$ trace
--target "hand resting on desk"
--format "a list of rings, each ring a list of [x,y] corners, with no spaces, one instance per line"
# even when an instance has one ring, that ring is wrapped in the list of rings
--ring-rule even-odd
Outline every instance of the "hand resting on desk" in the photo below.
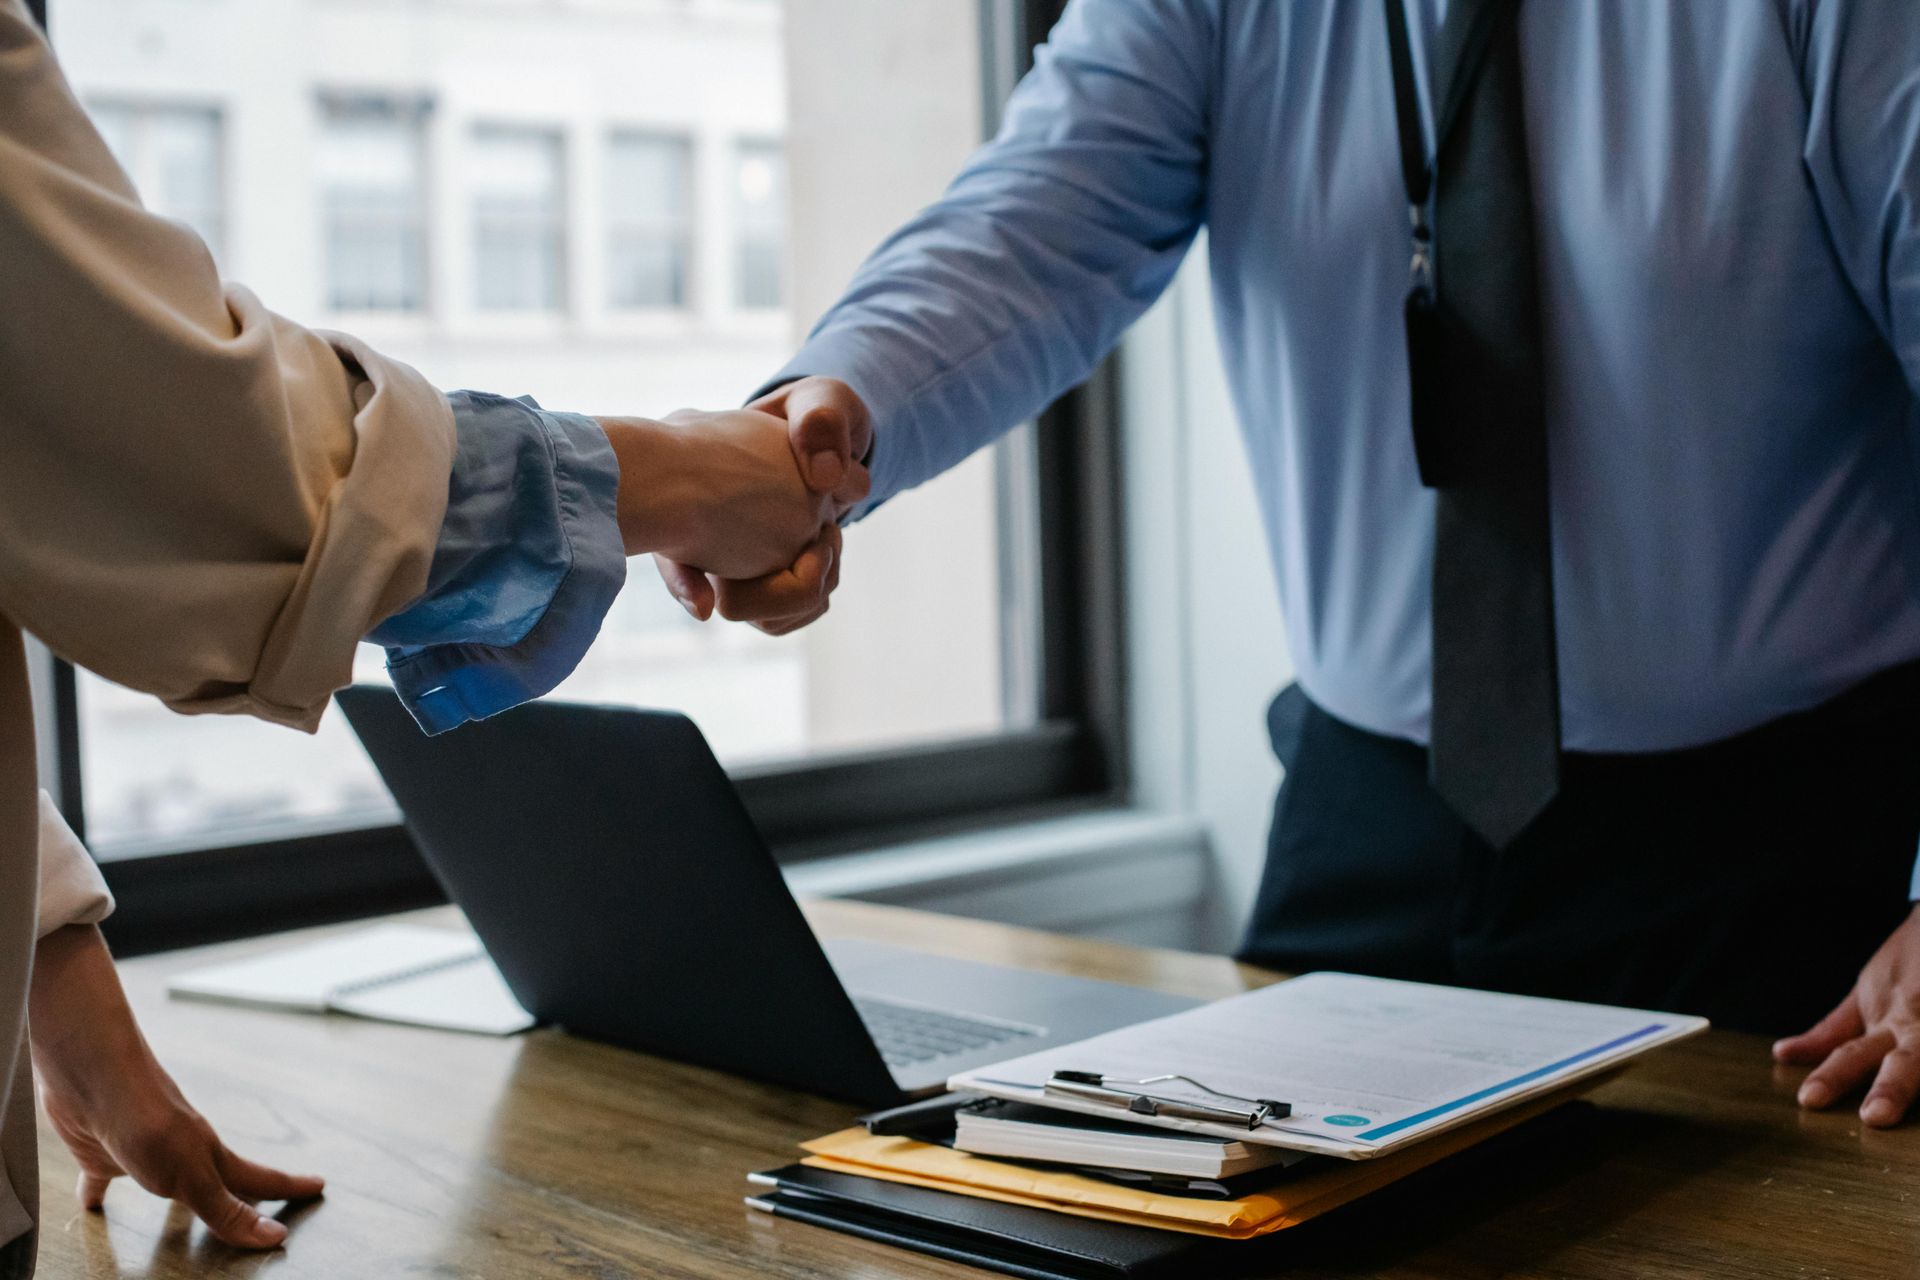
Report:
[[[1801,1106],[1822,1111],[1871,1079],[1871,1085],[1859,1111],[1863,1124],[1878,1128],[1900,1123],[1920,1092],[1920,907],[1916,907],[1869,961],[1846,999],[1808,1032],[1779,1041],[1773,1051],[1780,1062],[1816,1066],[1798,1091]]]
[[[187,1204],[221,1242],[241,1248],[274,1248],[286,1238],[287,1226],[261,1214],[253,1202],[310,1199],[320,1195],[324,1185],[319,1177],[290,1175],[246,1160],[226,1148],[211,1125],[189,1104],[151,1052],[133,1016],[97,926],[70,925],[46,936],[37,948],[30,998],[33,1053],[43,1107],[82,1170],[77,1195],[84,1208],[100,1211],[110,1182],[124,1173],[148,1191]]]

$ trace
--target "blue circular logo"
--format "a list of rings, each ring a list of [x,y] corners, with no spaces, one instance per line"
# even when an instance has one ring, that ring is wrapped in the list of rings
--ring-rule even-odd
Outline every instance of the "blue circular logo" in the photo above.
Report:
[[[1338,1114],[1324,1117],[1324,1123],[1331,1125],[1343,1127],[1360,1127],[1372,1123],[1368,1117],[1352,1114]]]

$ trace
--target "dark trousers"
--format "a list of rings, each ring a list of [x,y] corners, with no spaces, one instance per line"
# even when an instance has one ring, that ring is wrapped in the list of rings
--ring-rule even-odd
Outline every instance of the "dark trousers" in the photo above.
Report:
[[[1720,1025],[1775,1034],[1803,1030],[1845,996],[1862,965],[1908,912],[1910,879],[1920,842],[1920,663],[1881,674],[1822,707],[1698,749],[1637,755],[1568,755],[1558,798],[1513,844],[1497,852],[1469,832],[1427,785],[1425,749],[1340,722],[1291,686],[1269,708],[1271,737],[1286,774],[1278,797],[1265,872],[1243,949],[1244,958],[1285,970],[1330,969],[1707,1015]]]

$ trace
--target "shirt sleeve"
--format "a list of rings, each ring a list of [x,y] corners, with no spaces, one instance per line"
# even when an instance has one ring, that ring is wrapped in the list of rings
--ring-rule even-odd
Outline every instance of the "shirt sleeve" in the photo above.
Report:
[[[1859,299],[1887,341],[1915,394],[1920,396],[1920,6],[1909,0],[1802,0],[1793,10],[1790,34],[1797,44],[1809,108],[1804,160],[1837,255]],[[1917,860],[1909,896],[1920,901],[1920,864]]]
[[[61,816],[45,791],[39,794],[39,858],[38,937],[43,937],[67,925],[97,923],[110,914],[115,904],[96,864]]]
[[[1793,24],[1809,106],[1804,161],[1837,254],[1855,292],[1891,346],[1916,394],[1920,394],[1920,7],[1909,0],[1802,0]]]
[[[497,713],[548,692],[584,657],[625,577],[625,549],[617,519],[618,463],[602,429],[590,418],[546,411],[529,398],[513,399],[462,390],[449,395],[458,440],[447,505],[424,594],[375,630],[369,638],[386,646],[393,683],[423,729],[432,734]]]
[[[857,515],[953,466],[1081,381],[1168,284],[1203,220],[1207,127],[1216,39],[1212,5],[1186,0],[1074,0],[1009,102],[1003,128],[964,168],[942,199],[897,231],[868,260],[792,361],[768,385],[811,374],[841,378],[863,398],[874,417],[873,496]]]

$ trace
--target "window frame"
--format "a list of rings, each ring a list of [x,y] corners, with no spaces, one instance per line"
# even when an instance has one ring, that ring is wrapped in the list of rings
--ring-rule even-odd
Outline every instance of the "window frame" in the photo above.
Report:
[[[749,813],[779,860],[791,864],[862,848],[1124,803],[1127,777],[1117,376],[1113,359],[997,449],[1007,625],[1001,641],[1015,671],[1031,678],[1007,697],[1035,722],[986,736],[907,747],[817,755],[793,764],[736,768],[732,773]],[[117,951],[136,954],[429,905],[445,898],[402,826],[396,824],[111,858],[100,866],[120,905],[105,927]],[[1001,104],[1058,16],[1065,0],[979,0],[986,134],[997,128]],[[57,803],[77,833],[86,835],[76,672],[52,658],[50,762]],[[28,0],[44,23],[44,0]]]
[[[748,298],[750,272],[747,267],[750,251],[768,240],[763,227],[750,222],[740,195],[741,168],[750,155],[771,156],[780,169],[781,195],[790,195],[791,187],[785,138],[750,134],[732,137],[727,146],[728,190],[726,235],[730,266],[727,305],[734,311],[750,314],[778,313],[791,299],[788,256],[789,248],[777,228],[771,238],[776,268],[774,301],[764,302]]]

